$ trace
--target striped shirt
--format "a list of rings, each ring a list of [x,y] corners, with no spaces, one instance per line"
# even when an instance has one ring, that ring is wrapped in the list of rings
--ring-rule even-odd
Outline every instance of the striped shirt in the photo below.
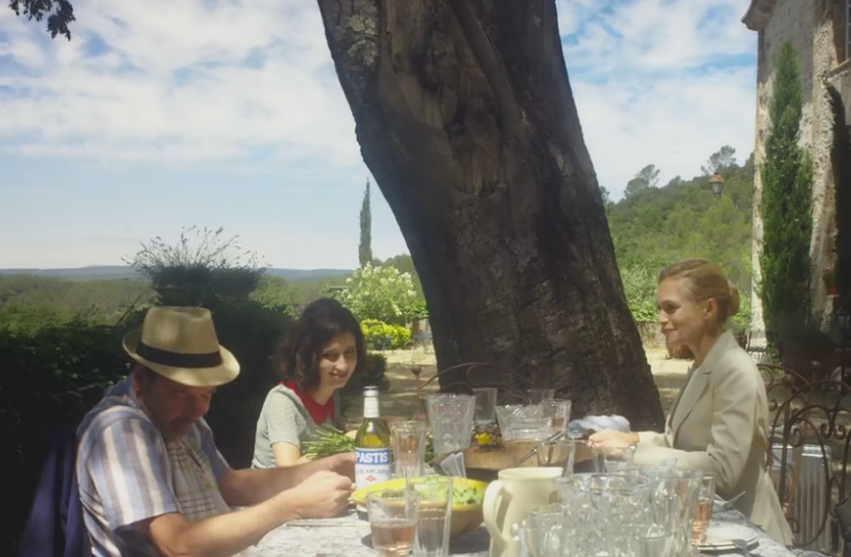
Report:
[[[190,522],[216,516],[230,511],[218,488],[218,480],[228,472],[229,466],[215,447],[211,430],[203,419],[195,424],[187,435],[179,439],[166,441],[137,403],[129,378],[108,390],[102,401],[85,417],[77,432],[79,443],[76,467],[85,523],[90,536],[94,555],[98,557],[152,557],[161,555],[149,538],[133,527],[136,523],[168,513],[180,513]]]

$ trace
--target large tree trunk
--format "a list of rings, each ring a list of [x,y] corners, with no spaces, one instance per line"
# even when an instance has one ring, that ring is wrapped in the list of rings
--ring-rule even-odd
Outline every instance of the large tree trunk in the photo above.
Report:
[[[554,0],[318,0],[338,76],[353,112],[363,156],[396,217],[418,271],[427,300],[438,363],[443,368],[460,362],[485,361],[502,365],[551,385],[574,401],[574,415],[614,412],[626,416],[634,427],[659,429],[663,422],[659,397],[622,289],[600,191],[584,141],[561,50]]]

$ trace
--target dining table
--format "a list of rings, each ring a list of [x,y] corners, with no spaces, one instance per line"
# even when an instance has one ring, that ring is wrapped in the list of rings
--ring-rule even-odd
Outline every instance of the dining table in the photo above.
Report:
[[[352,507],[347,513],[334,519],[294,521],[271,531],[255,546],[254,556],[259,557],[375,557],[378,553],[372,548],[369,524]],[[773,540],[762,530],[748,521],[746,517],[735,508],[713,513],[711,524],[732,525],[752,533],[758,542],[750,551],[755,557],[793,557],[808,554],[792,550]],[[450,555],[461,557],[488,557],[490,536],[483,524],[475,529],[450,541]],[[736,551],[708,553],[704,555],[742,555]]]

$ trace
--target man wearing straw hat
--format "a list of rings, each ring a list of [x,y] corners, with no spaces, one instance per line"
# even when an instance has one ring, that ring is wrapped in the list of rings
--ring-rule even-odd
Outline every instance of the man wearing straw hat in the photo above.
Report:
[[[214,445],[212,432],[204,420],[214,389],[237,378],[240,365],[229,351],[219,345],[210,311],[194,307],[154,307],[147,312],[142,329],[126,335],[123,348],[137,362],[128,379],[108,390],[103,400],[86,416],[78,431],[77,473],[85,520],[95,556],[240,556],[272,529],[291,519],[303,517],[324,518],[338,515],[349,502],[354,468],[354,455],[340,455],[292,468],[236,470],[230,468]],[[231,507],[247,507],[232,512]]]

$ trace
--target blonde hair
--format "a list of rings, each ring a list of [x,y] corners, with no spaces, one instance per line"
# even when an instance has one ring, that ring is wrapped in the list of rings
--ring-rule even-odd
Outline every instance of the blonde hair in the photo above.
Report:
[[[686,259],[673,264],[661,271],[658,281],[660,283],[669,278],[676,278],[685,279],[685,284],[693,300],[701,303],[713,298],[718,306],[718,325],[724,325],[728,319],[738,312],[740,305],[740,297],[738,288],[728,280],[718,265],[706,259]]]

